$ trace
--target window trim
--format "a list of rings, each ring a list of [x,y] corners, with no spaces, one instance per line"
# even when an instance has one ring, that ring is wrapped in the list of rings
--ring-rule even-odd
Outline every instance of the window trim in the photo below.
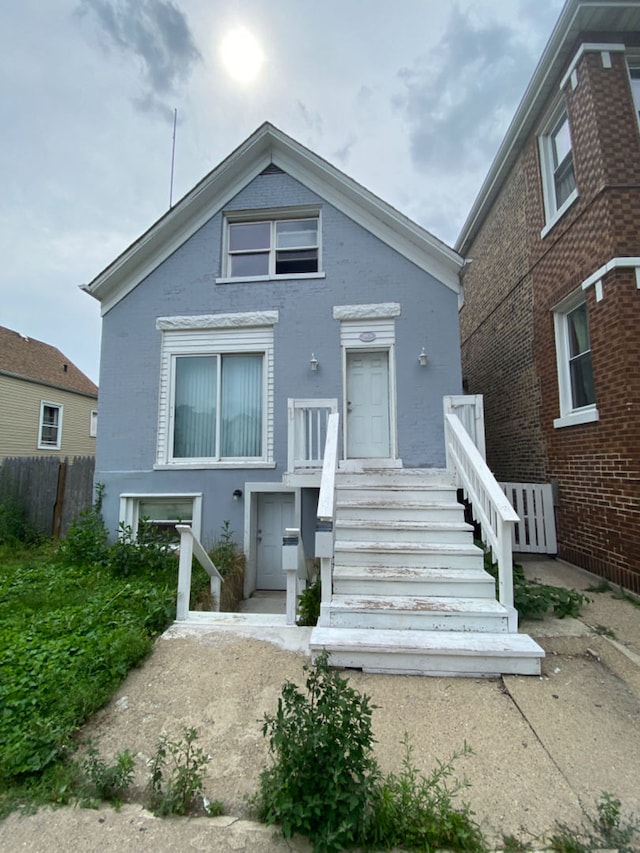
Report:
[[[274,468],[274,323],[278,321],[278,312],[264,312],[260,314],[209,315],[205,317],[193,317],[159,318],[156,325],[163,330],[161,354],[159,409],[156,462],[154,470],[180,470],[232,468]],[[212,458],[192,458],[173,457],[173,397],[175,390],[175,360],[181,356],[222,356],[236,354],[257,354],[263,356],[262,387],[262,457]]]
[[[290,208],[276,208],[236,211],[228,211],[224,213],[223,241],[222,249],[221,274],[216,280],[216,284],[224,284],[244,282],[261,282],[275,280],[297,280],[325,278],[322,265],[322,221],[321,208],[317,206]],[[317,272],[276,274],[275,267],[276,247],[275,242],[276,222],[315,219],[317,223],[317,240],[318,268]],[[250,276],[231,276],[230,271],[231,252],[230,247],[230,226],[236,224],[249,224],[269,221],[271,225],[271,232],[269,252],[269,271],[266,275]]]
[[[202,502],[203,496],[202,492],[160,493],[120,493],[119,522],[131,527],[135,538],[137,534],[140,519],[139,514],[139,503],[144,500],[193,500],[192,519],[191,524],[193,533],[196,538],[201,539],[202,517]]]
[[[561,102],[556,108],[538,136],[538,142],[542,190],[545,218],[545,225],[540,233],[542,239],[574,203],[578,197],[578,192],[575,168],[574,147],[571,132],[571,125],[564,102]],[[562,204],[558,207],[555,184],[555,177],[556,169],[554,165],[553,142],[554,134],[564,117],[566,117],[571,141],[571,150],[572,164],[576,185]]]
[[[640,129],[640,56],[634,54],[627,58],[627,69],[629,76],[629,80],[631,92],[632,102],[638,123]],[[636,87],[638,93],[634,92],[633,80],[635,79],[638,84]]]
[[[41,400],[38,433],[38,449],[45,450],[60,450],[61,446],[63,417],[63,404],[53,402],[46,400]],[[43,440],[44,416],[45,407],[56,409],[58,412],[58,421],[56,425],[57,429],[56,438],[56,443],[46,442]]]
[[[595,402],[584,406],[575,408],[573,404],[570,368],[570,355],[568,326],[567,319],[570,313],[586,302],[583,290],[581,289],[571,294],[563,300],[552,310],[554,323],[555,340],[560,416],[553,421],[554,428],[559,428],[598,421],[599,413]]]

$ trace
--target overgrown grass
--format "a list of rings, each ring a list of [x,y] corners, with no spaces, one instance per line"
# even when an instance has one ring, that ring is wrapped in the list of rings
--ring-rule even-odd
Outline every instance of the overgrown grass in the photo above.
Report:
[[[102,560],[78,562],[48,544],[37,549],[17,551],[6,546],[0,550],[0,669],[3,673],[0,689],[0,813],[6,812],[17,800],[64,801],[72,787],[74,772],[65,763],[74,750],[74,734],[83,722],[109,699],[130,668],[140,663],[150,651],[153,638],[173,620],[177,569],[174,558],[150,569],[140,566],[135,574],[125,578],[117,576]]]

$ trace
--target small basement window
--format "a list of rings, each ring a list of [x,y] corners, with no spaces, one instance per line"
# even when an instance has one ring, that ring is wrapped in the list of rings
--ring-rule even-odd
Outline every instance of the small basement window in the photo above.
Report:
[[[202,495],[169,495],[121,495],[120,522],[131,529],[135,537],[142,531],[163,535],[167,535],[171,541],[177,541],[179,537],[174,527],[178,524],[187,524],[191,526],[196,537],[200,538]]]

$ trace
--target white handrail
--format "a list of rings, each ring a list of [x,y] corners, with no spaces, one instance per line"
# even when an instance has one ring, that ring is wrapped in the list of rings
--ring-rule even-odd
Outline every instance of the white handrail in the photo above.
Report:
[[[334,527],[335,507],[335,481],[338,459],[339,414],[336,412],[329,415],[327,425],[327,434],[325,446],[320,491],[318,503],[315,545],[316,557],[320,559],[321,569],[321,611],[318,625],[324,625],[328,616],[328,607],[331,601],[332,591],[332,575],[335,533]]]
[[[498,585],[499,599],[509,612],[509,629],[517,632],[517,613],[513,604],[512,527],[519,520],[518,516],[459,419],[456,415],[447,413],[444,418],[447,467],[455,476],[458,485],[463,488],[470,503],[475,520],[481,525],[483,541],[489,546],[498,565]]]
[[[220,600],[221,584],[224,580],[189,525],[177,524],[176,529],[180,535],[180,553],[178,577],[178,586],[176,616],[176,621],[184,621],[188,618],[189,610],[191,583],[192,561],[194,555],[210,577],[210,588],[215,611],[220,611]]]

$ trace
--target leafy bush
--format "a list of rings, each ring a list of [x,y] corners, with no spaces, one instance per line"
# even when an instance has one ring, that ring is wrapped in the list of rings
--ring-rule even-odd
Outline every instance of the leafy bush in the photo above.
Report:
[[[527,580],[522,565],[513,564],[514,605],[522,619],[540,619],[551,609],[556,617],[561,619],[567,616],[578,617],[584,604],[589,602],[589,597],[575,590],[542,583],[535,580]],[[494,562],[490,551],[485,550],[484,565],[485,569],[496,581],[496,586],[498,579],[498,565]]]
[[[0,545],[33,545],[39,538],[38,534],[28,523],[24,507],[14,498],[7,497],[0,504]]]
[[[297,624],[300,626],[315,626],[320,615],[321,601],[321,579],[318,573],[311,583],[303,590],[298,599],[298,613]]]
[[[209,553],[212,561],[223,578],[231,573],[235,567],[239,552],[233,538],[234,535],[230,528],[230,522],[226,519],[222,525],[222,530],[213,547]]]
[[[284,836],[290,838],[297,832],[312,839],[314,851],[339,851],[362,840],[370,810],[370,800],[379,771],[372,754],[371,707],[369,697],[360,695],[337,672],[329,670],[327,653],[323,653],[312,667],[305,666],[307,695],[302,694],[294,683],[288,682],[283,687],[276,714],[265,716],[263,735],[268,736],[273,765],[261,773],[259,790],[254,801],[261,819],[270,824],[279,823]]]
[[[184,727],[182,740],[172,741],[164,734],[157,743],[155,753],[149,762],[150,778],[148,785],[149,799],[149,807],[157,816],[182,815],[194,813],[197,799],[201,797],[204,803],[202,772],[209,759],[203,750],[194,744],[199,735],[195,729]],[[212,816],[223,812],[220,802],[215,802],[204,805],[206,813]]]
[[[136,537],[131,527],[121,522],[118,529],[118,538],[108,549],[106,556],[106,563],[113,574],[117,577],[128,577],[145,573],[152,573],[164,570],[168,561],[176,562],[175,552],[172,550],[169,535],[160,535],[152,529],[147,528],[142,521]]]
[[[369,826],[367,841],[372,847],[390,849],[398,845],[407,850],[426,851],[440,849],[456,851],[475,851],[481,853],[487,849],[481,832],[468,805],[464,803],[461,808],[454,808],[453,800],[457,793],[468,786],[468,782],[455,779],[450,783],[454,762],[462,755],[467,755],[472,752],[466,744],[461,752],[457,753],[446,763],[439,762],[429,777],[420,776],[412,760],[412,747],[406,734],[403,741],[404,755],[401,772],[397,775],[390,772],[376,787],[373,802],[373,812]]]
[[[93,744],[89,744],[86,754],[80,765],[83,780],[80,786],[81,798],[81,805],[88,806],[97,806],[100,801],[107,801],[118,807],[124,802],[133,780],[135,763],[135,758],[127,749],[117,755],[114,764],[109,764],[100,755],[97,749]]]
[[[101,515],[101,511],[104,492],[104,484],[96,483],[96,497],[93,505],[90,509],[82,511],[72,524],[67,535],[60,545],[59,552],[59,559],[67,566],[83,565],[88,566],[102,566],[107,564],[108,546],[108,533]]]

